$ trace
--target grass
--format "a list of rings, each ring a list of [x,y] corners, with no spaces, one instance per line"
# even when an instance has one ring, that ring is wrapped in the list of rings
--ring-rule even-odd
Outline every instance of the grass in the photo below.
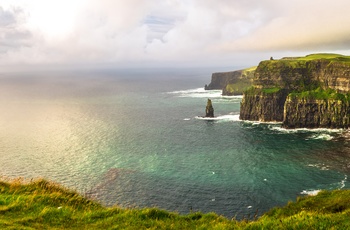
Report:
[[[243,94],[244,91],[248,89],[248,88],[252,86],[252,82],[248,79],[243,79],[241,80],[240,80],[235,83],[231,84],[227,84],[226,87],[226,92],[227,92],[233,95],[236,94]]]
[[[244,220],[240,221],[231,220],[213,213],[204,214],[199,212],[183,215],[154,208],[138,209],[124,209],[117,207],[107,208],[94,201],[87,199],[75,192],[45,180],[38,180],[27,183],[18,180],[9,182],[0,181],[0,229],[350,229],[350,190],[338,190],[330,192],[323,191],[316,196],[298,198],[296,202],[289,202],[285,207],[273,209],[255,221]]]
[[[279,92],[281,89],[280,87],[273,87],[271,88],[264,88],[263,87],[262,92],[266,94],[271,94]]]
[[[326,53],[320,53],[316,54],[311,54],[304,57],[297,58],[296,60],[303,60],[307,61],[314,60],[322,59],[333,60],[343,61],[350,62],[350,56],[346,56],[338,54]]]
[[[229,95],[242,95],[244,91],[245,91],[252,86],[252,82],[254,77],[255,70],[257,69],[257,66],[252,66],[254,67],[247,68],[242,70],[242,73],[240,78],[235,80],[234,83],[230,83],[226,85],[224,90],[223,91],[224,94]]]
[[[262,88],[257,88],[253,86],[249,88],[244,92],[247,95],[251,95],[266,94],[264,95],[277,93],[282,89],[279,87]]]
[[[276,70],[281,67],[294,69],[297,68],[306,68],[308,62],[309,63],[315,60],[325,60],[329,61],[329,64],[338,63],[344,63],[348,65],[350,65],[350,56],[340,55],[341,54],[323,53],[319,53],[317,54],[311,54],[304,57],[290,58],[285,58],[281,59],[271,60],[262,61],[260,64],[260,68],[268,69],[270,71]],[[311,66],[307,67],[311,69]]]
[[[291,98],[305,99],[324,100],[337,100],[345,102],[349,102],[350,100],[350,94],[338,93],[336,90],[332,89],[327,89],[325,90],[320,87],[314,90],[306,91],[305,91],[298,93],[291,93],[289,96],[293,97]]]
[[[254,73],[257,68],[257,66],[252,66],[254,67],[247,68],[242,71],[242,75],[245,75],[254,74]]]

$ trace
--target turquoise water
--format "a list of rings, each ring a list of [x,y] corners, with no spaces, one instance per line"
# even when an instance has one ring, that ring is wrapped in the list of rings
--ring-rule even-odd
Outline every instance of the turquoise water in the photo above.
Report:
[[[230,217],[242,218],[262,213],[277,205],[283,205],[299,196],[316,192],[321,189],[340,189],[349,187],[347,179],[350,170],[349,143],[342,130],[282,130],[279,124],[265,124],[239,121],[238,116],[241,97],[222,97],[219,91],[205,91],[199,88],[210,81],[207,73],[186,71],[175,72],[149,71],[130,72],[30,74],[32,75],[4,74],[0,77],[0,174],[6,177],[45,178],[59,182],[107,205],[117,204],[126,207],[146,207],[153,206],[186,214],[191,211],[214,212]],[[217,118],[210,120],[203,120],[207,98],[211,97]]]

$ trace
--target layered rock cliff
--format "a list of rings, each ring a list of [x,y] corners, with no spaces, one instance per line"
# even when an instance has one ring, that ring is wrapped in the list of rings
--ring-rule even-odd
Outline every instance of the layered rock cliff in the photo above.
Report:
[[[283,126],[287,128],[300,128],[304,127],[311,128],[348,128],[350,110],[349,106],[350,78],[350,57],[332,54],[319,54],[298,58],[286,58],[278,60],[261,61],[256,70],[253,81],[253,87],[246,91],[241,104],[240,117],[243,120],[262,121],[266,122],[273,121],[283,122]]]
[[[231,96],[232,95],[243,95],[243,92],[252,86],[254,74],[256,67],[252,67],[246,69],[234,71],[213,73],[212,75],[210,84],[205,86],[206,91],[207,90],[213,90],[215,89],[222,90],[222,94],[225,95]]]
[[[348,128],[350,123],[350,109],[349,102],[345,102],[341,100],[328,99],[328,100],[307,99],[303,99],[295,98],[288,96],[285,103],[284,109],[283,126],[287,128]]]
[[[244,96],[242,100],[240,112],[240,119],[243,120],[257,121],[268,122],[274,121],[275,122],[279,122],[283,120],[283,116],[284,104],[287,96],[287,92],[278,88],[265,89],[251,88],[245,92]],[[276,112],[270,112],[274,110]]]

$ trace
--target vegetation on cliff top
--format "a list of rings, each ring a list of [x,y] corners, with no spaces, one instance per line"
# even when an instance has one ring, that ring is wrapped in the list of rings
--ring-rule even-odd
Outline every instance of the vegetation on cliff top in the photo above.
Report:
[[[229,84],[227,84],[225,88],[223,90],[223,94],[226,95],[242,95],[244,91],[248,89],[252,86],[252,82],[248,79],[241,79],[235,83]]]
[[[324,59],[334,61],[350,62],[350,56],[346,56],[338,54],[326,53],[320,53],[316,54],[311,54],[304,57],[300,57],[295,59],[298,60],[303,60],[307,61],[314,60]]]
[[[251,87],[247,89],[244,93],[247,95],[257,95],[261,94],[265,95],[278,93],[281,89],[280,87],[276,87],[262,88]]]
[[[327,89],[325,90],[320,87],[314,90],[306,91],[304,91],[299,93],[295,92],[289,94],[290,97],[292,98],[303,99],[322,100],[338,100],[344,102],[349,102],[350,100],[350,93],[344,94],[346,93],[340,93],[333,89]]]
[[[324,60],[329,62],[329,64],[339,63],[343,63],[347,65],[350,65],[350,56],[346,56],[338,54],[322,53],[318,54],[311,54],[304,57],[286,57],[281,59],[271,60],[262,61],[259,65],[258,67],[260,70],[263,69],[267,70],[271,72],[278,71],[281,67],[290,69],[306,68],[307,64],[311,62],[312,61],[320,61]],[[308,69],[311,71],[313,67],[317,68],[317,66],[308,65]],[[291,71],[291,74],[293,74],[293,71]],[[289,73],[284,73],[287,74]]]
[[[247,68],[242,70],[242,72],[240,78],[229,81],[229,83],[224,86],[223,91],[223,95],[242,95],[245,90],[252,86],[252,80],[254,76],[255,71],[257,67],[258,66],[252,66],[254,67]]]
[[[348,229],[350,225],[350,190],[339,190],[331,192],[324,191],[313,197],[306,197],[298,198],[296,202],[290,202],[286,207],[273,209],[258,219],[253,221],[244,220],[240,221],[232,220],[213,214],[191,213],[187,215],[182,215],[153,208],[139,209],[123,209],[118,207],[108,208],[102,206],[96,202],[87,199],[73,191],[63,188],[56,184],[43,180],[38,180],[27,184],[17,181],[8,182],[0,181],[0,229],[7,229],[263,229]]]
[[[264,91],[271,92],[269,89],[278,87],[289,90],[289,92],[293,92],[292,96],[302,98],[327,99],[333,99],[345,101],[348,100],[348,96],[342,92],[340,93],[330,89],[323,84],[325,83],[318,79],[320,68],[325,68],[331,75],[335,69],[341,69],[345,67],[344,74],[348,74],[348,65],[350,65],[350,56],[346,56],[337,54],[326,54],[313,54],[302,57],[288,57],[277,60],[268,60],[260,62],[256,72],[258,75],[254,82],[258,88],[267,89]]]

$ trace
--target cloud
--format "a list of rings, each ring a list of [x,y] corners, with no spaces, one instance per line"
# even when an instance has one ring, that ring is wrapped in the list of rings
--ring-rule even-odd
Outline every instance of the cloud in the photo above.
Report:
[[[209,0],[151,0],[147,1],[135,0],[126,1],[122,0],[78,0],[74,1],[66,0],[56,1],[34,0],[29,2],[21,0],[5,0],[0,5],[0,61],[3,65],[23,63],[32,64],[80,64],[91,65],[97,63],[107,63],[119,67],[140,65],[147,66],[170,65],[229,65],[252,60],[261,56],[268,56],[272,53],[284,54],[282,53],[334,50],[349,51],[350,33],[345,26],[350,20],[350,14],[346,13],[350,5],[346,0],[327,1],[321,0],[315,2],[296,0],[292,1],[278,0],[213,1]]]
[[[13,8],[9,10],[4,10],[0,5],[0,55],[8,52],[12,50],[20,49],[21,47],[30,45],[31,33],[26,29],[22,27],[23,13],[19,8]]]
[[[236,40],[229,41],[222,45],[222,50],[242,50],[247,51],[258,50],[263,51],[306,50],[336,50],[349,49],[349,38],[350,32],[346,28],[346,23],[350,21],[350,14],[347,13],[347,9],[350,5],[348,1],[343,0],[333,1],[328,1],[322,0],[315,2],[297,0],[286,2],[280,9],[284,9],[284,13],[279,15],[272,12],[269,13],[275,16],[263,22],[260,26],[246,36]]]

